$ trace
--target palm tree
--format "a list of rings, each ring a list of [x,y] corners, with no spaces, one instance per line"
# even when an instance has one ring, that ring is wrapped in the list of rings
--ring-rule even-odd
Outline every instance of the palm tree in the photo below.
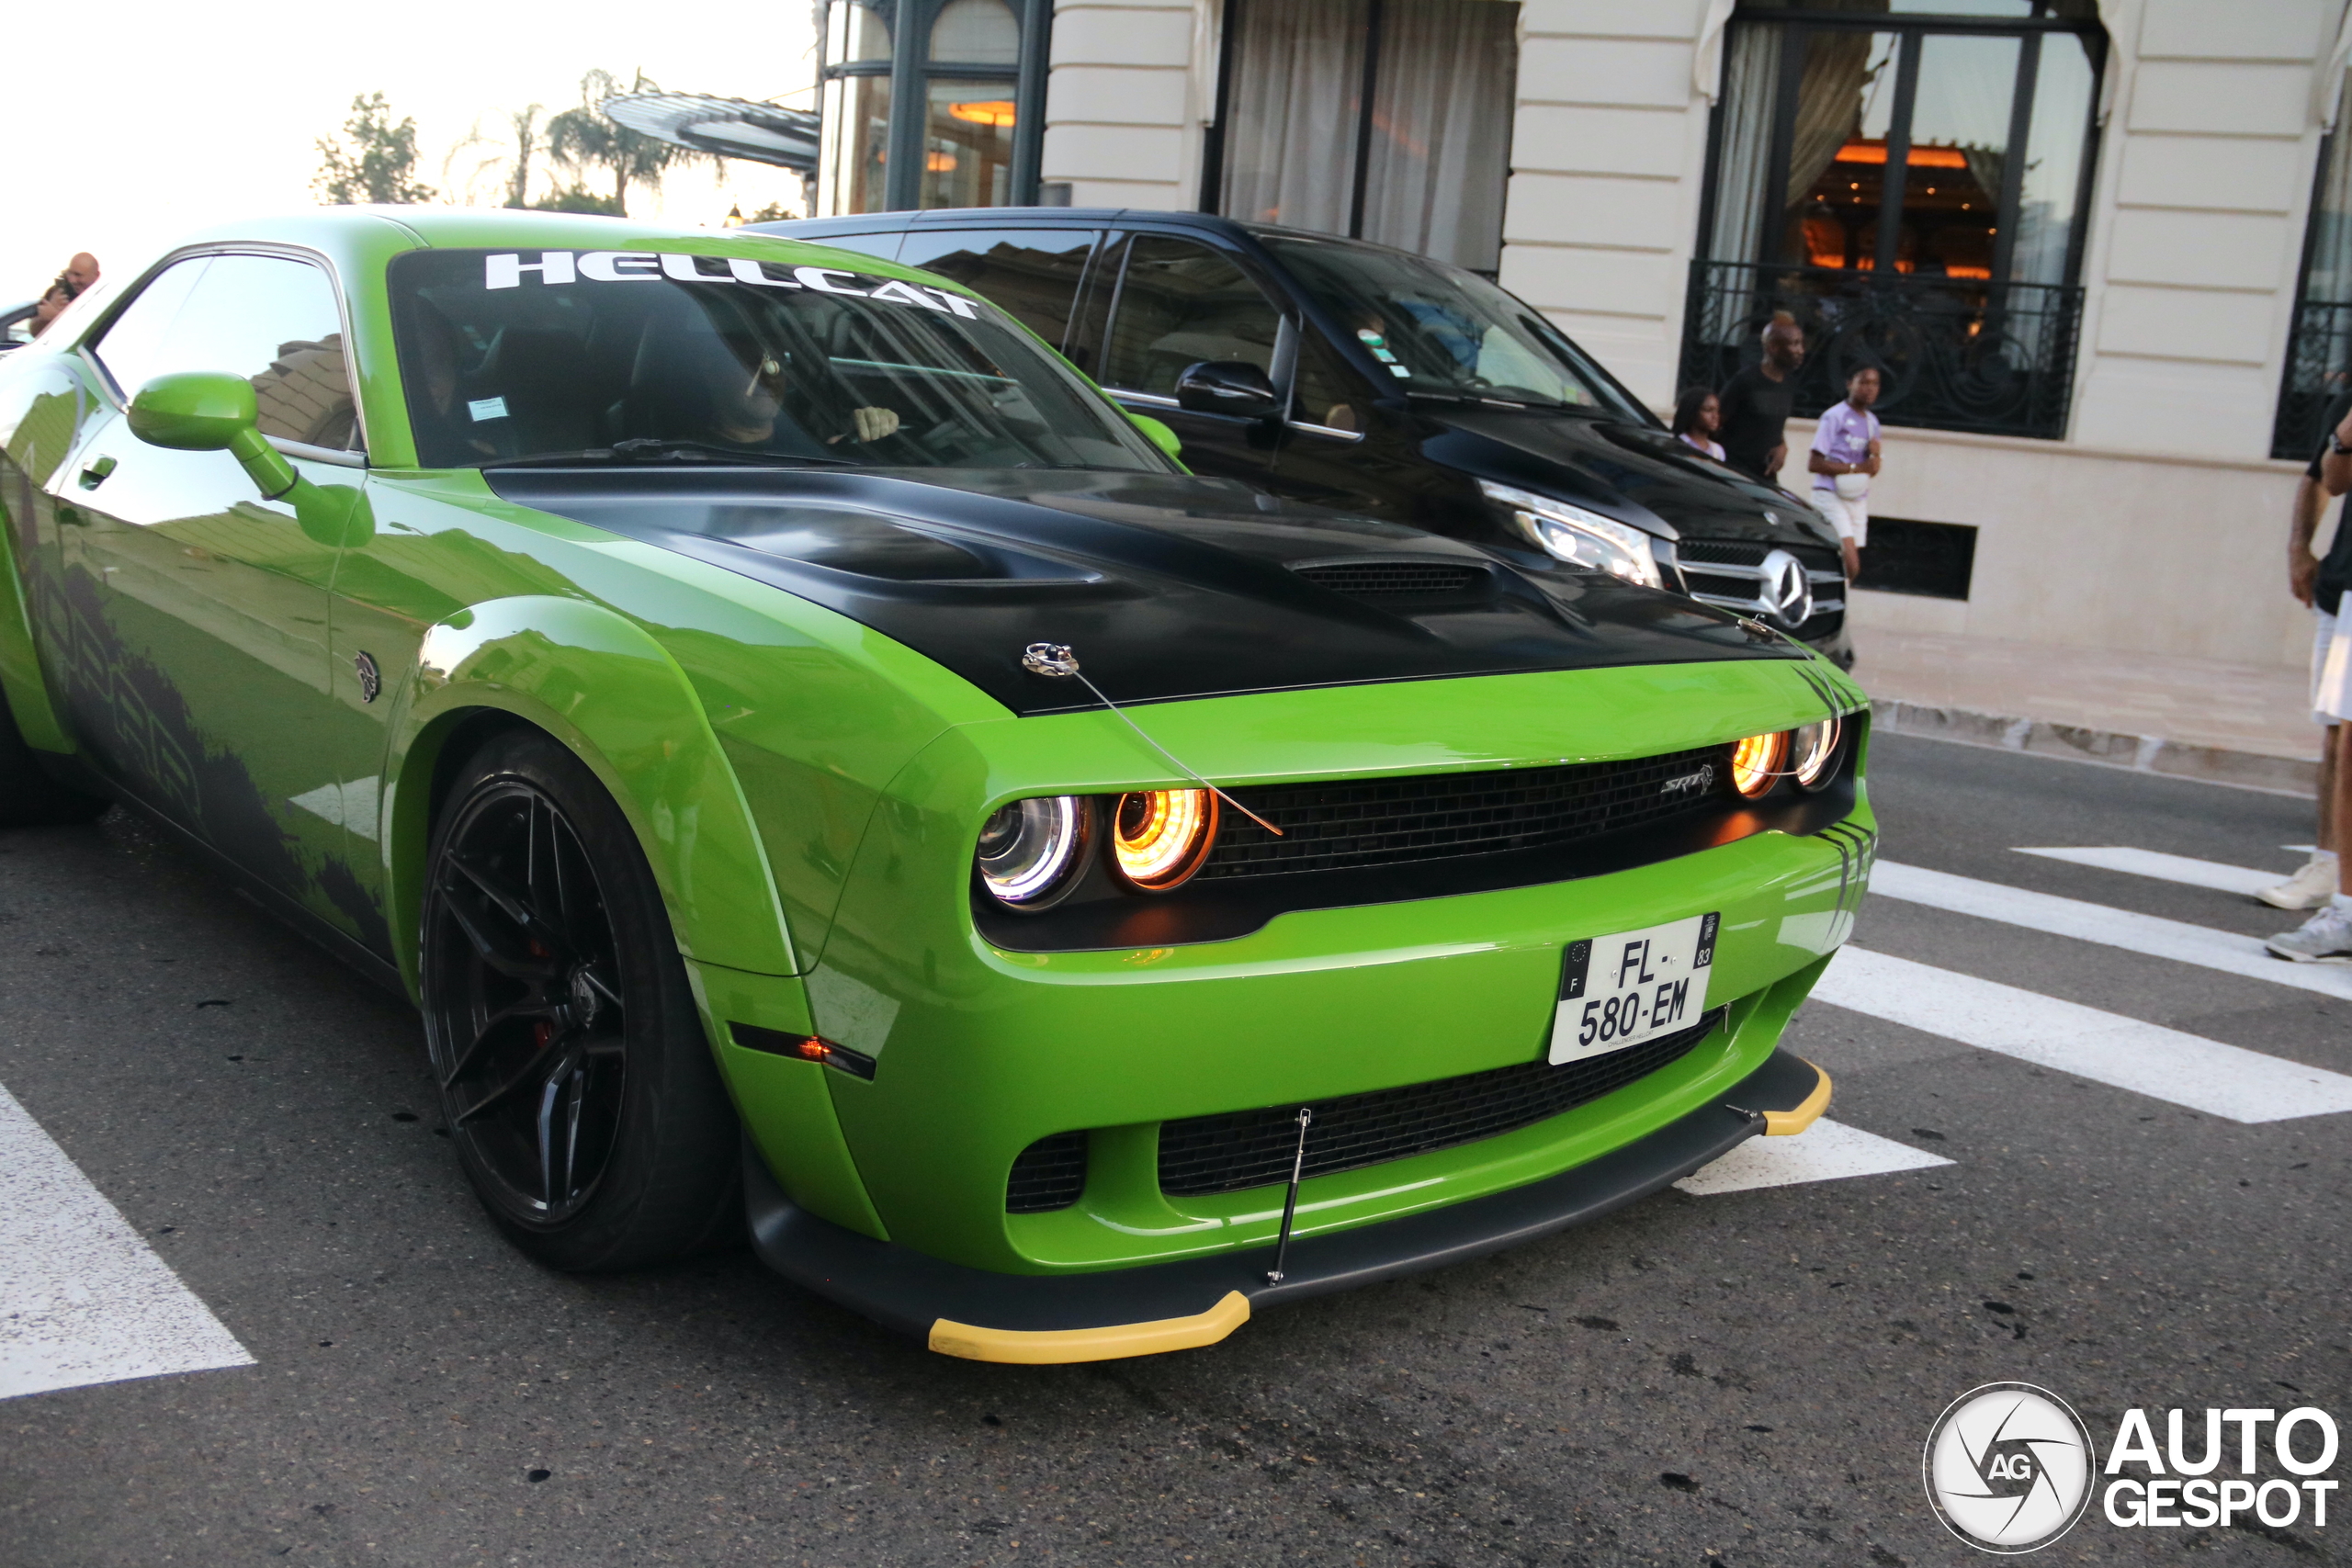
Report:
[[[710,154],[649,137],[616,123],[602,112],[602,101],[623,91],[656,91],[658,85],[639,70],[631,86],[625,90],[617,78],[601,68],[590,70],[582,80],[582,104],[554,116],[545,126],[547,150],[556,162],[575,174],[592,167],[611,174],[615,206],[625,214],[628,189],[633,183],[658,192],[665,173],[677,166],[713,160]]]

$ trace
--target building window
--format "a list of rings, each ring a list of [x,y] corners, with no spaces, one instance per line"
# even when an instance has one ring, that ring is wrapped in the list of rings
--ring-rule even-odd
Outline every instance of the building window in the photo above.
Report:
[[[2064,430],[2081,305],[2078,277],[2090,189],[2097,93],[2105,41],[2091,0],[1879,0],[1875,6],[1815,3],[1740,8],[1730,25],[1723,93],[1713,128],[1712,175],[1686,319],[1683,380],[1717,386],[1757,355],[1759,332],[1776,310],[1789,310],[1808,332],[1808,359],[1796,393],[1799,412],[1816,413],[1841,397],[1845,374],[1861,362],[1881,366],[1888,385],[1878,412],[1890,423],[2058,438]]]
[[[830,0],[825,8],[819,209],[826,213],[1035,204],[1050,0]]]
[[[1234,217],[1374,240],[1492,274],[1498,264],[1517,69],[1516,0],[1227,0],[1217,116],[1205,163],[1203,208]]]
[[[2341,118],[2323,142],[2273,440],[2272,457],[2306,461],[2324,435],[2324,415],[2330,404],[2352,385],[2352,133]]]

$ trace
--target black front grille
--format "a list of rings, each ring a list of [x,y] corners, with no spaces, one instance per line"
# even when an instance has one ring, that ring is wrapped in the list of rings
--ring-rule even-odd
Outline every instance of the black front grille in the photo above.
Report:
[[[1685,579],[1688,590],[1692,594],[1712,594],[1746,601],[1758,599],[1760,584],[1756,579],[1719,576],[1686,570]]]
[[[1420,597],[1459,595],[1485,587],[1492,580],[1485,569],[1473,564],[1424,560],[1374,560],[1306,565],[1293,569],[1298,576],[1333,592],[1358,598]]]
[[[1775,547],[1785,550],[1811,570],[1841,571],[1841,560],[1837,551],[1823,546],[1750,540],[1684,539],[1677,545],[1678,558],[1685,563],[1759,567],[1768,553]]]
[[[1077,1202],[1083,1190],[1087,1173],[1088,1140],[1085,1131],[1053,1134],[1030,1145],[1014,1160],[1007,1185],[1006,1210],[1013,1213],[1040,1213],[1068,1208]]]
[[[1642,759],[1396,779],[1236,788],[1229,796],[1282,829],[1278,838],[1237,811],[1225,813],[1218,840],[1195,879],[1207,880],[1398,864],[1437,859],[1549,848],[1658,821],[1722,798],[1728,789],[1729,745],[1718,745]]]
[[[1602,1056],[1555,1066],[1539,1061],[1430,1082],[1314,1102],[1303,1175],[1328,1175],[1472,1142],[1533,1124],[1608,1094],[1683,1057],[1713,1032],[1724,1015],[1719,1008],[1685,1030]],[[1159,1179],[1163,1193],[1200,1196],[1288,1181],[1297,1144],[1296,1105],[1286,1105],[1163,1122],[1159,1133]]]

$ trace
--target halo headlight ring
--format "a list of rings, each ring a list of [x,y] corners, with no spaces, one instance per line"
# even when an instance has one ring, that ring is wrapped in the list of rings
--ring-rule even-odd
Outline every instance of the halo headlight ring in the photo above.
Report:
[[[1736,743],[1730,765],[1733,784],[1741,796],[1752,799],[1763,796],[1776,785],[1784,772],[1790,732],[1777,731],[1746,737]]]
[[[1116,797],[1111,807],[1107,853],[1114,871],[1123,883],[1143,892],[1166,892],[1187,881],[1205,860],[1216,838],[1220,814],[1218,796],[1205,788],[1128,792]]]
[[[1033,910],[1048,907],[1072,887],[1085,865],[1087,848],[1093,836],[1093,807],[1087,797],[1058,795],[1008,802],[987,818],[982,827],[975,854],[975,869],[984,889],[1000,903],[1011,908]]]
[[[1841,718],[1834,716],[1798,728],[1789,733],[1789,768],[1800,787],[1807,793],[1815,793],[1828,786],[1838,775],[1844,729]]]

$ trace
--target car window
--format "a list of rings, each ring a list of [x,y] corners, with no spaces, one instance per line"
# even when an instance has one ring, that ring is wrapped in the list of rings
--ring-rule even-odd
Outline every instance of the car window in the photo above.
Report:
[[[355,402],[345,355],[340,312],[332,285],[319,266],[277,255],[223,254],[184,261],[155,280],[110,327],[96,347],[100,357],[129,396],[154,376],[183,371],[227,372],[250,379],[255,389],[259,429],[266,435],[335,450],[357,449],[359,443]]]
[[[1292,419],[1343,430],[1362,431],[1364,410],[1374,394],[1318,333],[1310,330],[1302,333],[1295,374]]]
[[[1281,314],[1274,305],[1229,256],[1195,242],[1172,236],[1139,234],[1131,241],[1105,347],[1102,379],[1106,386],[1172,397],[1177,377],[1187,366],[1203,361],[1245,361],[1271,373]]]
[[[845,249],[884,260],[895,259],[902,239],[902,231],[893,230],[866,232],[829,232],[807,237],[806,243]]]
[[[148,282],[107,328],[92,348],[126,399],[166,367],[160,363],[166,341],[198,277],[215,258],[203,255],[177,262]]]
[[[1349,241],[1267,233],[1261,241],[1295,283],[1352,334],[1406,393],[1487,398],[1593,412],[1655,423],[1637,401],[1535,310],[1479,276],[1428,258]]]
[[[962,295],[831,265],[743,257],[629,252],[419,251],[395,257],[389,270],[395,333],[420,462],[434,468],[555,458],[810,463],[894,468],[1085,468],[1164,471],[1167,463],[1130,421],[998,310]]]
[[[1097,238],[1093,231],[1081,230],[925,231],[910,230],[899,259],[956,281],[991,300],[1057,350],[1064,345],[1077,293]]]

